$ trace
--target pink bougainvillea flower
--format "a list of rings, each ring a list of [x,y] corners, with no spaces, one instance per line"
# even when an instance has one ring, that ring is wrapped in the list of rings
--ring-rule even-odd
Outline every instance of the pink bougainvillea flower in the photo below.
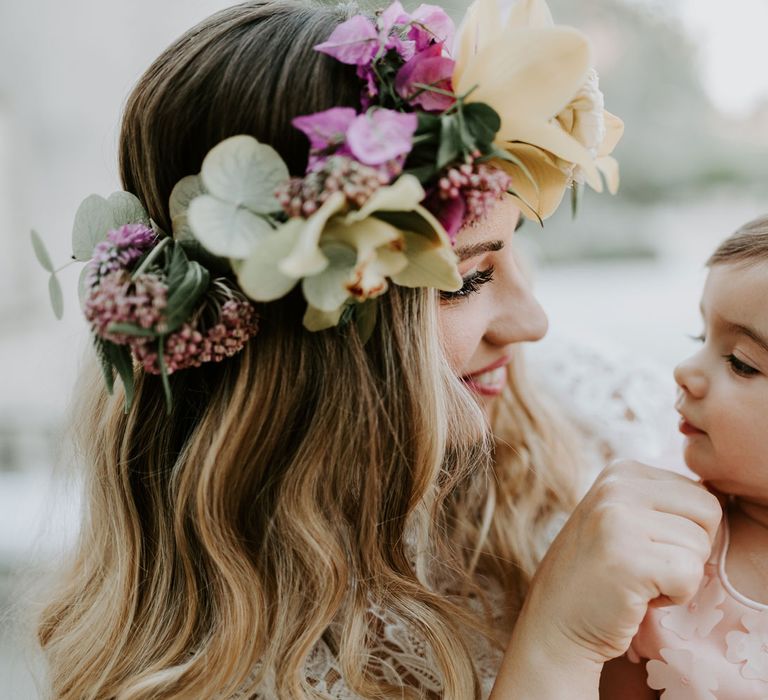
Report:
[[[451,96],[435,92],[419,87],[419,85],[429,85],[448,92],[452,91],[451,77],[454,69],[454,60],[442,55],[442,44],[436,43],[418,53],[401,68],[396,76],[395,87],[400,96],[410,100],[411,104],[420,106],[426,111],[441,112],[450,107],[456,100]]]
[[[717,700],[716,696],[710,691],[719,689],[715,674],[705,660],[696,658],[690,651],[664,648],[659,651],[664,661],[653,659],[648,662],[646,666],[648,673],[648,684],[650,688],[664,691],[661,695],[661,700]]]
[[[404,158],[412,149],[412,139],[418,123],[416,113],[406,113],[385,109],[372,109],[356,118],[349,127],[346,134],[347,144],[352,154],[358,161],[371,166],[381,165],[393,160]]]
[[[435,41],[450,47],[455,33],[455,27],[453,21],[441,7],[422,3],[411,16],[412,24],[408,34],[409,39],[415,42],[416,51],[422,51]]]
[[[768,681],[768,609],[760,612],[751,612],[744,615],[741,621],[747,632],[735,631],[729,632],[726,636],[727,651],[726,656],[727,660],[733,663],[745,662],[741,669],[741,673],[744,678]]]
[[[310,146],[313,151],[320,151],[341,144],[350,125],[357,116],[355,109],[344,107],[335,107],[324,111],[297,117],[292,120],[292,125],[300,130],[309,138]]]
[[[331,56],[343,63],[351,65],[364,66],[369,65],[379,50],[379,34],[373,23],[363,15],[356,15],[337,27],[326,41],[314,46],[315,50]]]
[[[702,637],[706,637],[724,616],[724,612],[718,606],[725,600],[725,592],[715,578],[707,577],[703,583],[696,595],[687,605],[679,605],[668,608],[660,623],[663,627],[672,631],[684,640],[693,639],[697,633]]]

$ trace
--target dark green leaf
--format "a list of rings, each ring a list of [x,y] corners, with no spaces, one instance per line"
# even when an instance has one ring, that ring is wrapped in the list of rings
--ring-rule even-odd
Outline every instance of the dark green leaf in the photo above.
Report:
[[[130,335],[140,337],[146,337],[153,338],[157,337],[157,333],[151,329],[144,328],[135,324],[125,323],[111,323],[107,329],[110,334],[119,334]]]
[[[31,230],[31,240],[34,252],[38,261],[43,268],[50,273],[54,273],[54,268],[44,242],[35,230]]]
[[[571,190],[571,211],[572,219],[575,219],[578,213],[580,201],[581,190],[579,185],[577,182],[573,182]]]
[[[63,315],[63,296],[60,284],[55,274],[51,274],[48,287],[49,291],[49,295],[53,311],[57,319],[61,319]]]
[[[424,185],[428,183],[438,174],[439,170],[432,164],[425,165],[406,169],[404,173],[410,174],[414,176]]]
[[[355,317],[358,332],[362,343],[366,344],[374,331],[378,315],[378,299],[370,299],[357,305]]]
[[[165,338],[161,336],[158,342],[158,362],[166,403],[166,411],[169,416],[172,411],[172,394],[167,369],[164,357],[164,344]]]
[[[501,120],[497,112],[491,107],[484,103],[471,103],[463,106],[462,110],[468,129],[472,134],[477,142],[488,143],[492,143],[501,126]]]
[[[507,150],[499,149],[494,147],[489,152],[489,157],[494,157],[516,165],[523,173],[532,184],[537,193],[539,189],[538,184],[529,170],[522,161]]]
[[[117,371],[123,383],[125,396],[124,409],[126,413],[129,411],[133,402],[135,390],[134,385],[133,361],[131,351],[129,347],[124,345],[119,345],[109,342],[104,343],[105,348],[108,359]]]
[[[210,277],[209,271],[196,262],[187,262],[185,277],[172,287],[169,279],[169,292],[166,309],[166,333],[173,332],[189,319],[193,310],[209,287]]]
[[[463,145],[459,123],[455,115],[444,115],[440,116],[441,126],[440,145],[438,149],[437,160],[437,167],[439,170],[458,159],[462,154],[462,147]]]
[[[106,346],[111,343],[98,336],[94,335],[93,337],[95,349],[99,360],[107,390],[110,395],[113,393],[114,373],[114,368],[107,350]]]

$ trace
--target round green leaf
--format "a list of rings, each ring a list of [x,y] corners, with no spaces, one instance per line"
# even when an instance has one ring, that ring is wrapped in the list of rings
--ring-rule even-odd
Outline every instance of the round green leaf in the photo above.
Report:
[[[38,261],[45,270],[51,273],[54,273],[54,268],[46,247],[43,241],[39,235],[35,230],[31,230],[31,240],[34,252]]]
[[[194,240],[194,236],[188,224],[187,214],[190,202],[197,197],[206,193],[202,180],[199,175],[191,175],[181,179],[172,190],[169,201],[169,207],[171,219],[173,236],[177,241]]]
[[[195,238],[200,241],[205,248],[215,255],[244,260],[274,229],[266,219],[236,204],[222,200],[210,195],[200,195],[191,202],[188,212],[188,221]]]
[[[61,319],[63,315],[63,296],[60,284],[56,276],[52,274],[49,279],[49,283],[48,287],[49,291],[49,295],[53,311],[57,319]]]
[[[283,160],[273,148],[259,142],[251,136],[240,135],[226,139],[213,148],[204,159],[201,171],[201,175],[205,188],[213,195],[225,201],[246,207],[254,212],[265,214],[277,211],[281,208],[275,196],[276,189],[289,179],[289,172]]]

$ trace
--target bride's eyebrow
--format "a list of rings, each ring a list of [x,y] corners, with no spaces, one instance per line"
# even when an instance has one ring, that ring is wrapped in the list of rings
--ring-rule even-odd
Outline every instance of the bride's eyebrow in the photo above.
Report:
[[[460,260],[465,260],[487,252],[495,252],[500,250],[504,247],[504,243],[501,239],[481,242],[456,249],[456,253]]]

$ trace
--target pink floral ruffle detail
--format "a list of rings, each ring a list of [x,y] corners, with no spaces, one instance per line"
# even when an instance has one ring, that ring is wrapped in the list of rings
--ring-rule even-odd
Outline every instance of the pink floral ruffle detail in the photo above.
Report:
[[[706,637],[722,619],[724,615],[723,610],[718,607],[725,599],[725,593],[717,580],[711,577],[705,577],[704,582],[695,596],[688,604],[671,607],[661,619],[660,624],[680,637],[685,640],[693,639],[697,632],[700,637]]]
[[[646,666],[648,674],[648,684],[651,688],[665,691],[660,694],[661,700],[717,700],[716,696],[709,691],[717,690],[718,686],[716,676],[707,663],[697,658],[689,650],[668,649],[660,649],[660,654],[664,661],[653,659],[648,662]]]
[[[741,619],[742,624],[748,632],[736,631],[729,632],[726,636],[727,651],[726,656],[728,661],[738,664],[743,662],[741,673],[743,678],[768,682],[768,609],[760,612],[751,612],[744,615]]]

